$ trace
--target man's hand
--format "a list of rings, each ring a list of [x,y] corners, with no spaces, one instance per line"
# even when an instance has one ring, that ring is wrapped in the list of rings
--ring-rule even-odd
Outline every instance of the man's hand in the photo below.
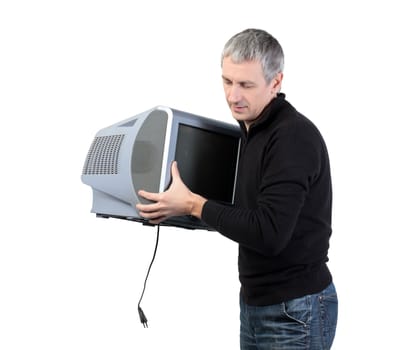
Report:
[[[176,161],[174,161],[171,167],[172,181],[171,185],[167,191],[160,193],[153,193],[140,190],[137,194],[155,203],[148,204],[137,204],[136,207],[142,217],[149,220],[153,224],[157,224],[173,216],[192,215],[201,218],[202,208],[207,199],[191,192],[183,182],[180,176]]]

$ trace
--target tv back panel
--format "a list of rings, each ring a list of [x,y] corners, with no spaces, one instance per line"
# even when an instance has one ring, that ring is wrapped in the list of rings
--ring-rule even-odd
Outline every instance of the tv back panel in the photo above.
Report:
[[[162,106],[158,106],[100,130],[95,136],[86,157],[81,178],[84,183],[92,188],[93,198],[91,211],[99,217],[124,219],[147,223],[136,211],[136,203],[147,203],[149,202],[136,194],[141,189],[151,192],[164,192],[171,183],[170,169],[172,161],[177,160],[181,177],[190,190],[203,196],[208,199],[231,205],[234,199],[240,141],[240,129],[236,125]],[[200,220],[189,216],[181,216],[168,219],[161,224],[186,228],[211,229]]]

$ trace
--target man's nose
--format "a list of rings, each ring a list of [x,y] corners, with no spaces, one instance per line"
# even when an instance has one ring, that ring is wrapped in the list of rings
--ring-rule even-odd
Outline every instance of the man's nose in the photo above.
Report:
[[[240,88],[234,85],[230,87],[228,91],[227,96],[228,101],[232,103],[235,103],[241,100]]]

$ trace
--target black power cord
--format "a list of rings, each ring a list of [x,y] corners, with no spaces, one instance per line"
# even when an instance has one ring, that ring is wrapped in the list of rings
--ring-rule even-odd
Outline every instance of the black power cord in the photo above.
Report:
[[[147,282],[150,271],[156,256],[158,245],[159,239],[160,225],[157,225],[157,234],[155,246],[153,256],[151,262],[149,266],[145,280],[144,285],[141,296],[138,303],[138,311],[141,323],[143,324],[144,328],[148,328],[148,321],[140,305],[145,292]]]

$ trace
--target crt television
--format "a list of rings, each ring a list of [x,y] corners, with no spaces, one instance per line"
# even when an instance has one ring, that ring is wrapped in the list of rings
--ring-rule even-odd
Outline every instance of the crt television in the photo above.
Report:
[[[158,106],[149,110],[100,130],[95,136],[86,157],[81,178],[82,182],[92,188],[93,194],[92,213],[99,217],[126,219],[148,224],[138,213],[135,206],[140,202],[148,202],[136,193],[141,189],[152,192],[161,192],[167,189],[171,181],[170,167],[173,160],[177,161],[181,177],[190,190],[203,196],[208,199],[231,205],[234,199],[240,142],[240,128],[236,125],[162,106]],[[200,220],[189,216],[182,216],[169,219],[160,224],[193,229],[211,229]]]

